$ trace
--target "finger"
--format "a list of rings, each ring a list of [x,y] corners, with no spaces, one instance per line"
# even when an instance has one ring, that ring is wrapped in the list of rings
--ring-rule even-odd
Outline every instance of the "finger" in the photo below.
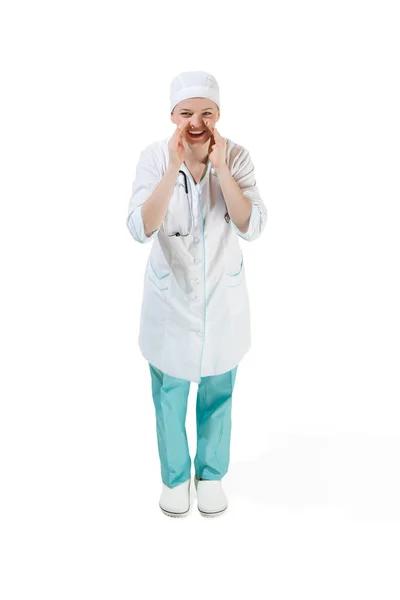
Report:
[[[222,136],[220,134],[216,128],[215,126],[213,129],[213,134],[216,135],[217,138],[221,139]]]
[[[214,127],[212,125],[210,121],[205,121],[205,123],[208,129],[211,134],[211,143],[215,143],[215,139],[213,135],[214,131]]]
[[[187,130],[187,124],[184,124],[183,128],[182,126],[181,129],[181,134],[180,139],[185,152],[187,152],[189,148],[189,145],[185,135],[184,134],[186,128]]]
[[[180,139],[180,132],[179,125],[176,125],[176,128],[173,134],[173,138],[177,141]]]
[[[185,131],[189,126],[189,122],[183,121],[179,124],[179,133],[182,139],[185,139],[185,134],[184,136]]]
[[[183,127],[183,123],[178,123],[180,124],[177,124],[176,130],[175,132],[178,137],[180,137],[182,132]]]

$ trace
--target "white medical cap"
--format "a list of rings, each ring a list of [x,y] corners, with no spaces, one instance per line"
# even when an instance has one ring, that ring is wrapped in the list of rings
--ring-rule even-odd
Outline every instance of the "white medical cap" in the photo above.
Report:
[[[171,112],[178,103],[185,99],[196,97],[208,98],[215,102],[220,108],[219,87],[217,81],[211,74],[203,71],[190,71],[181,73],[174,78],[171,83],[170,98],[170,108]]]

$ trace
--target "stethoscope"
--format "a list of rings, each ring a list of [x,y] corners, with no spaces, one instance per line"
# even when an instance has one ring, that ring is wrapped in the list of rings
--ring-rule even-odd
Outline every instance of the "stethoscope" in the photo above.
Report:
[[[178,175],[181,173],[184,177],[185,184],[184,182],[185,191],[189,207],[190,217],[190,229],[188,233],[183,233],[178,231],[171,234],[165,231],[164,221],[162,225],[164,231],[168,237],[180,236],[185,237],[191,234],[193,230],[193,222],[194,224],[193,215],[193,209],[191,200],[189,197],[189,190],[186,173],[182,170],[179,170]],[[226,212],[224,216],[226,222],[229,223],[230,219],[228,212]],[[178,184],[181,185],[183,184]]]
[[[177,236],[181,236],[185,237],[191,234],[193,230],[193,211],[191,199],[189,197],[189,190],[186,173],[182,170],[179,170],[178,175],[183,173],[185,183],[184,184],[185,191],[189,207],[190,217],[190,229],[188,233],[183,233],[178,231],[171,234],[165,231],[164,222],[163,223],[163,227],[164,231],[168,236],[169,237]],[[182,185],[179,181],[178,181],[178,185]]]

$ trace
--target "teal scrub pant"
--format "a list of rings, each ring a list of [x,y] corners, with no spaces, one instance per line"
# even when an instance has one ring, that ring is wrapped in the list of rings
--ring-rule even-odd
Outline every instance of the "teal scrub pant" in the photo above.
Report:
[[[194,462],[195,475],[200,478],[210,480],[219,480],[227,473],[230,453],[231,417],[232,396],[237,370],[237,366],[231,370],[219,375],[202,377],[198,385],[196,406],[197,450]],[[155,408],[158,449],[161,466],[161,477],[164,484],[172,488],[186,481],[191,477],[191,462],[185,425],[188,399],[191,381],[167,375],[149,363],[152,385],[152,394]]]

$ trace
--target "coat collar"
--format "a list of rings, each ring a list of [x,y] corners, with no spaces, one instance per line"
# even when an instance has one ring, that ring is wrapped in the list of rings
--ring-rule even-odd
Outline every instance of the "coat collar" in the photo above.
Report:
[[[209,172],[212,167],[212,165],[210,159],[207,160],[207,165],[206,170],[200,181],[196,184],[194,181],[192,176],[188,168],[185,163],[185,162],[182,163],[181,168],[187,174],[191,181],[197,188],[201,188],[204,184],[207,179]]]

